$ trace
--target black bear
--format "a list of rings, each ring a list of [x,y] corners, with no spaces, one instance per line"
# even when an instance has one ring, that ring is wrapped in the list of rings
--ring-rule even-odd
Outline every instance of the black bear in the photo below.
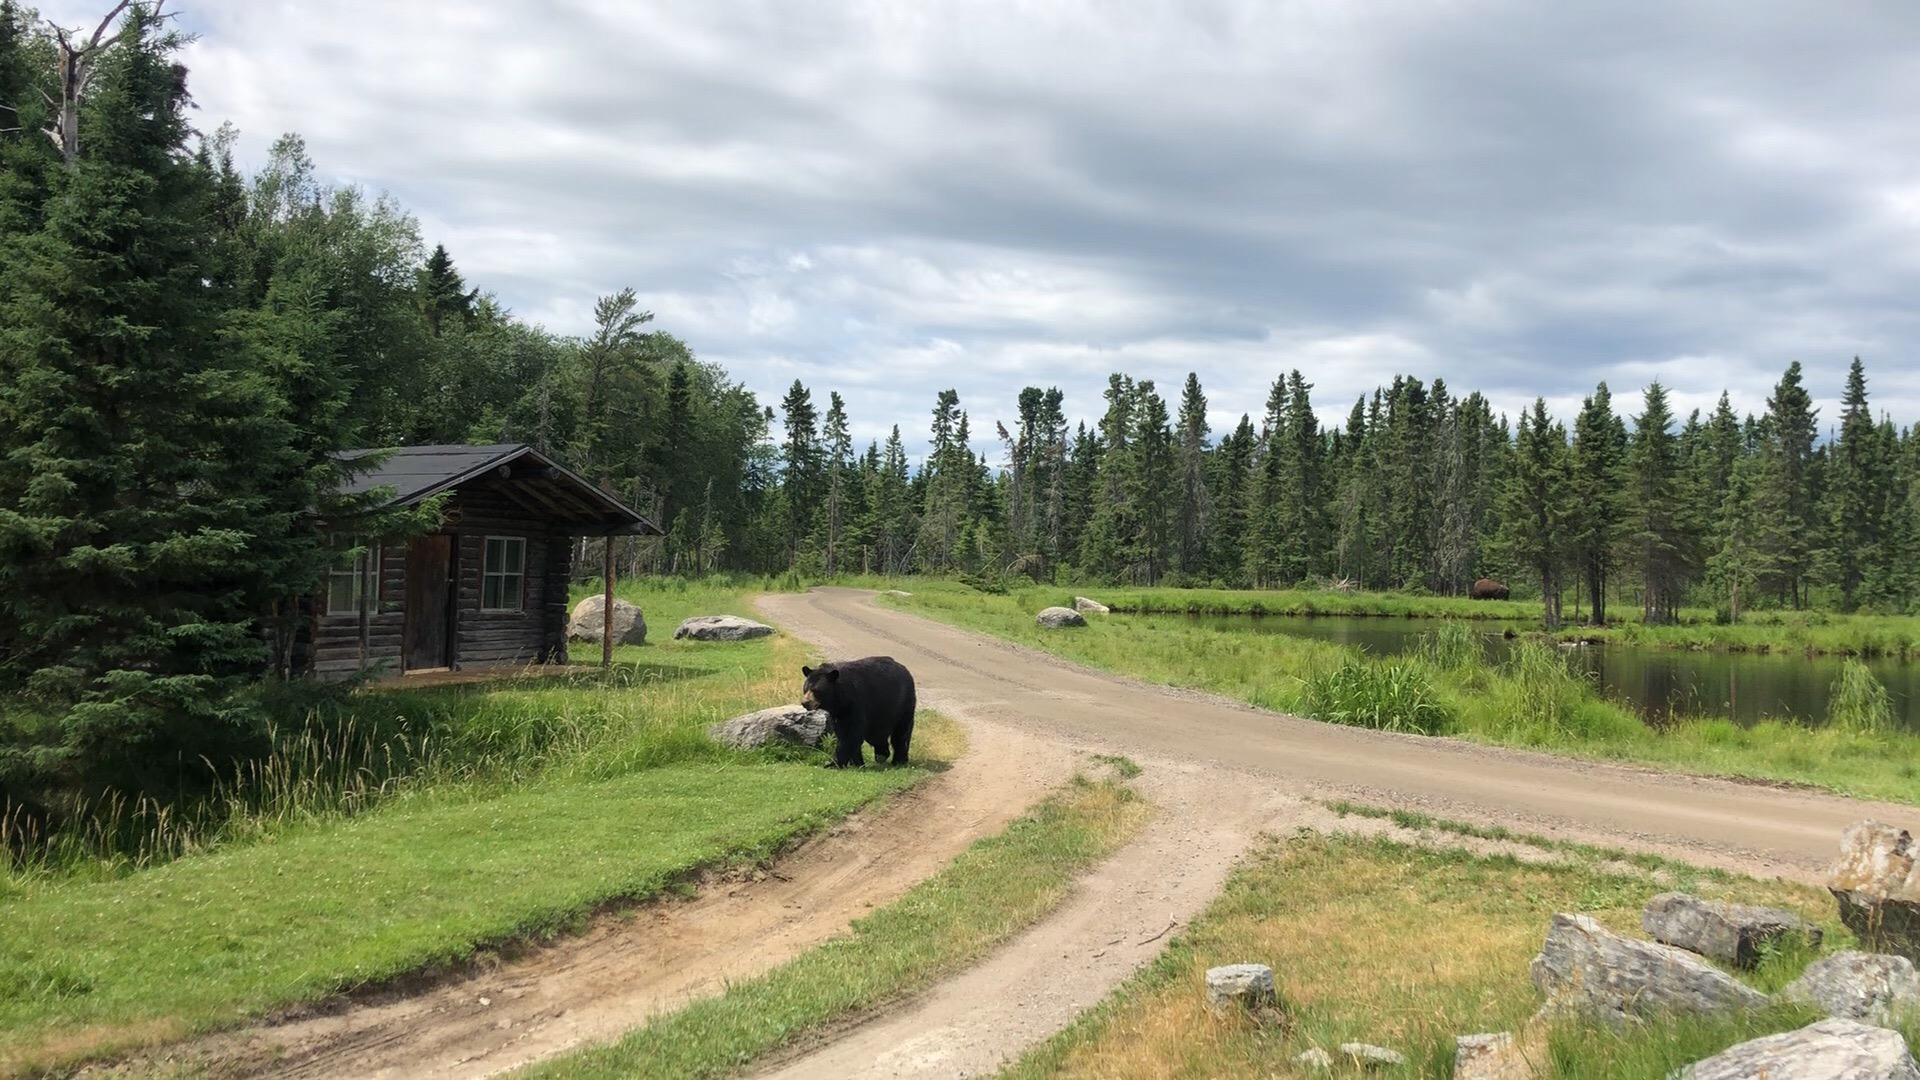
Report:
[[[863,741],[875,747],[875,763],[888,760],[895,765],[907,764],[916,707],[915,682],[907,669],[890,657],[876,656],[801,669],[805,679],[801,706],[826,711],[835,740],[833,767],[864,765]]]

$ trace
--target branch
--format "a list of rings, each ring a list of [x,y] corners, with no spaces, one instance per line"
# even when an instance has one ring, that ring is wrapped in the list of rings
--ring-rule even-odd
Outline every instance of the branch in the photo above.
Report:
[[[90,52],[99,47],[100,41],[113,20],[119,16],[130,4],[132,0],[119,0],[118,4],[103,18],[88,44],[87,51]]]

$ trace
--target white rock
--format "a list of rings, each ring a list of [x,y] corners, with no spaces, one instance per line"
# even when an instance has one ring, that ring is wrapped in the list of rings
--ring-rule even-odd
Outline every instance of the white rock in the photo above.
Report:
[[[1915,859],[1920,853],[1908,831],[1865,819],[1843,829],[1840,855],[1829,871],[1828,886],[1838,902],[1840,918],[1867,947],[1877,952],[1895,953],[1920,963],[1920,866]]]
[[[1321,1069],[1331,1069],[1334,1064],[1334,1058],[1325,1049],[1314,1047],[1302,1052],[1293,1058],[1294,1063],[1307,1067]]]
[[[1044,609],[1036,615],[1036,621],[1041,627],[1052,628],[1083,627],[1087,625],[1086,620],[1080,613],[1065,607],[1054,606]]]
[[[1768,947],[1795,935],[1803,938],[1811,945],[1818,946],[1822,935],[1820,929],[1791,912],[1781,909],[1702,899],[1683,892],[1667,892],[1654,897],[1643,908],[1642,927],[1648,935],[1663,943],[1683,948],[1721,962],[1742,967],[1755,967]]]
[[[687,638],[706,641],[713,640],[735,641],[766,636],[773,633],[773,627],[752,620],[730,615],[708,615],[688,617],[676,629],[673,635],[675,639]]]
[[[1110,613],[1109,607],[1090,598],[1082,596],[1076,596],[1073,601],[1074,610],[1085,613],[1098,613],[1103,614]]]
[[[1530,963],[1530,977],[1553,1011],[1569,1010],[1617,1024],[1627,1018],[1763,1006],[1767,997],[1681,949],[1617,935],[1586,915],[1555,913],[1541,951]]]
[[[605,604],[605,595],[597,594],[584,598],[572,610],[568,627],[568,636],[570,640],[598,642],[602,640]],[[613,602],[613,639],[615,644],[639,645],[644,643],[647,632],[647,626],[639,606],[616,597]]]
[[[1834,1017],[1797,1030],[1744,1042],[1677,1072],[1680,1080],[1862,1080],[1920,1080],[1920,1071],[1899,1032]]]
[[[1354,1042],[1339,1043],[1338,1051],[1363,1068],[1373,1068],[1404,1065],[1406,1061],[1404,1055],[1390,1049],[1369,1044]]]
[[[1920,1012],[1920,972],[1906,957],[1845,950],[1812,962],[1799,977],[1780,990],[1780,997],[1815,1005],[1833,1017],[1880,1023],[1893,1023],[1907,1013]]]
[[[707,729],[707,734],[718,741],[740,748],[756,747],[779,740],[807,746],[819,746],[829,727],[828,714],[820,710],[809,710],[797,705],[787,705],[756,711],[712,724]]]
[[[1249,1010],[1272,1002],[1276,999],[1273,971],[1269,965],[1244,963],[1210,968],[1205,973],[1207,999],[1210,1007],[1218,1011],[1235,1005]]]

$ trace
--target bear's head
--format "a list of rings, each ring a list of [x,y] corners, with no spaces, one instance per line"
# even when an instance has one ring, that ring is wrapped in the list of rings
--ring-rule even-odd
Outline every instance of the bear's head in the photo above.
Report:
[[[840,672],[836,665],[828,663],[816,668],[802,667],[804,682],[801,704],[806,709],[833,712],[840,701]]]

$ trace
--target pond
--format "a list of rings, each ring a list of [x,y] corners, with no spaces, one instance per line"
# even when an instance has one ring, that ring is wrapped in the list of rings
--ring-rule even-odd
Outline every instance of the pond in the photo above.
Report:
[[[1563,650],[1570,662],[1596,679],[1606,696],[1633,707],[1653,723],[1675,716],[1720,716],[1746,725],[1767,717],[1791,717],[1817,723],[1826,720],[1830,690],[1842,667],[1842,657],[1811,657],[1796,653],[1710,652],[1607,644]],[[1320,616],[1198,616],[1194,621],[1215,628],[1303,636],[1357,647],[1373,655],[1386,656],[1414,649],[1442,619]],[[1865,661],[1892,695],[1896,712],[1910,730],[1920,731],[1920,665],[1887,657]],[[1471,624],[1482,633],[1491,660],[1505,660],[1513,645],[1503,634],[1538,629],[1537,622],[1509,623],[1490,621]]]

